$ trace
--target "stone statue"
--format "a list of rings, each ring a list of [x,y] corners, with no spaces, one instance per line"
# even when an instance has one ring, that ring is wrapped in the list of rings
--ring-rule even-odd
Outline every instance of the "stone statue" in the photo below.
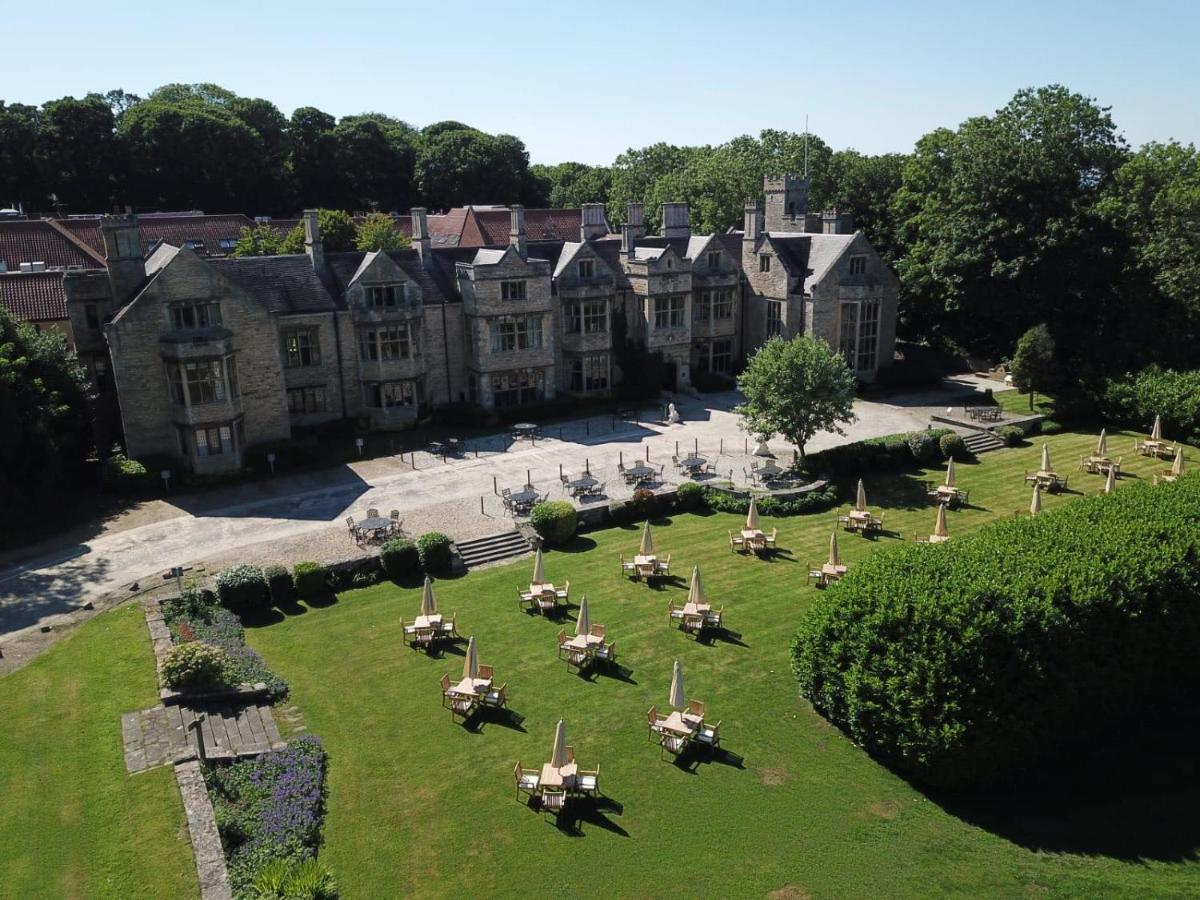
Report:
[[[681,417],[674,403],[672,402],[668,404],[668,411],[667,420],[669,424],[680,424],[682,421]]]

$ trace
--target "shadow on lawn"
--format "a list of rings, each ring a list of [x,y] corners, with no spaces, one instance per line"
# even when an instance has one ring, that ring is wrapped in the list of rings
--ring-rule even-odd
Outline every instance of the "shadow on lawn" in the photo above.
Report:
[[[1200,805],[1200,759],[1195,752],[1200,735],[1200,716],[1185,720],[1132,722],[1123,727],[1120,733],[1096,740],[1089,748],[1063,754],[1023,780],[984,792],[961,793],[925,792],[949,813],[1032,850],[1106,856],[1127,860],[1154,860],[1172,862],[1200,859],[1200,823],[1195,814]]]
[[[594,826],[627,838],[629,833],[608,815],[623,816],[624,806],[619,802],[603,795],[597,797],[573,798],[553,820],[555,827],[565,835],[573,837],[584,837],[584,825]]]
[[[473,733],[479,734],[483,732],[485,724],[495,724],[522,733],[528,733],[523,724],[525,717],[509,708],[478,707],[475,713],[461,724],[464,729]]]

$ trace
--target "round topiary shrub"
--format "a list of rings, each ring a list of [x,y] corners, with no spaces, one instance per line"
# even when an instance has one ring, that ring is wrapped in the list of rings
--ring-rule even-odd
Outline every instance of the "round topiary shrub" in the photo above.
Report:
[[[440,574],[448,571],[451,564],[451,539],[446,535],[439,532],[430,532],[421,536],[417,542],[417,549],[422,569],[431,574]]]
[[[1061,423],[1051,419],[1045,419],[1040,422],[1040,426],[1037,430],[1044,435],[1053,435],[1061,433],[1063,429]]]
[[[317,562],[309,561],[302,561],[293,566],[293,581],[296,592],[303,599],[309,600],[321,598],[329,592],[328,578],[326,568]]]
[[[530,524],[549,546],[562,546],[574,536],[577,526],[577,514],[573,505],[566,501],[550,501],[537,504],[530,513]]]
[[[382,568],[387,577],[393,580],[400,581],[415,578],[420,572],[420,558],[416,545],[404,538],[395,538],[385,543],[381,546],[379,555]]]
[[[970,454],[961,435],[954,433],[950,433],[942,436],[938,443],[943,458],[948,460],[952,458],[957,461],[963,461],[969,458]]]
[[[220,603],[227,608],[236,612],[242,612],[263,608],[268,605],[269,597],[267,584],[262,569],[256,566],[244,564],[228,568],[218,573],[215,582]]]
[[[225,681],[224,676],[229,660],[225,651],[215,646],[198,641],[190,641],[171,647],[164,656],[161,671],[164,684],[171,689],[182,691],[202,690],[221,686]]]
[[[263,571],[267,584],[268,592],[272,605],[278,607],[289,602],[292,598],[294,591],[294,585],[292,575],[285,567],[278,565],[267,566]]]
[[[930,430],[910,432],[907,437],[907,444],[912,457],[918,462],[924,464],[936,463],[939,459],[939,449],[940,441],[944,440],[946,435],[941,430],[937,431]]]
[[[1012,447],[1023,443],[1025,434],[1020,426],[1002,426],[994,429],[994,433],[1005,442],[1006,446]]]
[[[679,485],[676,495],[678,505],[680,509],[690,511],[699,509],[704,506],[705,496],[703,487],[699,484],[689,481]]]

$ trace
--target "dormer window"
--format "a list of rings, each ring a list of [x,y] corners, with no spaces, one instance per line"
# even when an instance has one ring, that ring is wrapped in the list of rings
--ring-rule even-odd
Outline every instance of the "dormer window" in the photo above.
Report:
[[[578,262],[578,278],[585,280],[590,279],[594,277],[594,260],[582,260]]]
[[[771,268],[771,259],[770,255],[764,254],[759,256],[759,271],[762,273],[770,272]]]
[[[849,258],[849,274],[853,276],[858,276],[865,275],[866,269],[866,256],[854,256]]]
[[[673,259],[669,257],[668,257],[666,261],[666,266],[669,270],[673,268]]]
[[[218,241],[219,248],[224,253],[228,253],[233,251],[237,242],[235,238],[220,238]]]
[[[525,281],[501,281],[501,299],[505,301],[512,300],[523,300],[527,297]]]
[[[366,295],[367,305],[373,308],[393,308],[399,305],[403,297],[403,290],[401,285],[374,285],[366,287]]]
[[[186,239],[183,243],[183,247],[202,255],[207,253],[205,241],[201,239],[196,239]]]
[[[222,321],[219,302],[202,301],[202,302],[175,304],[170,307],[170,320],[173,330],[181,330],[202,329],[221,325]]]
[[[709,252],[707,256],[709,270],[715,271],[720,269],[720,251]]]

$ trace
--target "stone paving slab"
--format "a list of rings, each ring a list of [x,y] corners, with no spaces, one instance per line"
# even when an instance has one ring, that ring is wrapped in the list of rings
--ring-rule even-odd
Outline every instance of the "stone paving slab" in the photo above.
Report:
[[[207,792],[199,762],[194,760],[175,765],[175,774],[183,801],[196,863],[201,896],[202,900],[232,900],[232,894],[224,855],[212,805]]]

